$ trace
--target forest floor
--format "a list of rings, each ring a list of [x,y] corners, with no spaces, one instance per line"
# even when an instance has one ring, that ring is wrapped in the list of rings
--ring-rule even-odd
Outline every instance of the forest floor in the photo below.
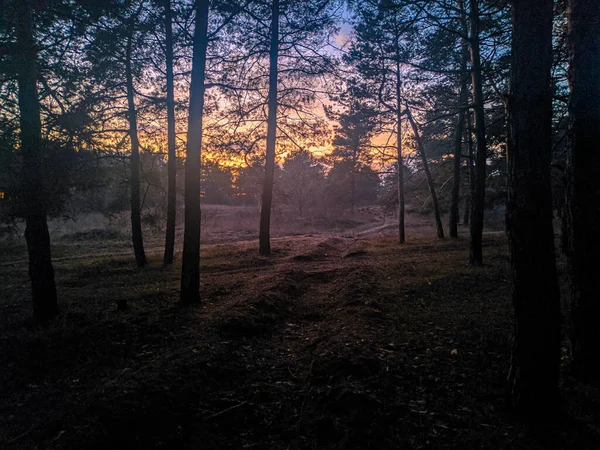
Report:
[[[512,421],[504,408],[505,382],[509,367],[511,326],[510,271],[506,241],[502,233],[485,234],[485,267],[468,267],[468,239],[437,241],[432,236],[409,237],[409,243],[398,247],[395,237],[356,237],[320,234],[273,239],[273,257],[258,257],[255,242],[204,245],[202,255],[201,305],[183,308],[178,302],[179,266],[162,268],[160,250],[150,250],[151,266],[137,270],[125,239],[86,235],[56,241],[53,252],[62,313],[49,324],[37,324],[28,319],[31,313],[25,247],[22,240],[0,241],[0,447],[9,449],[386,449],[409,448],[600,448],[600,391],[578,383],[568,375],[569,355],[564,348],[563,392],[569,419],[557,424],[526,426]],[[129,309],[120,312],[115,305],[125,299]]]

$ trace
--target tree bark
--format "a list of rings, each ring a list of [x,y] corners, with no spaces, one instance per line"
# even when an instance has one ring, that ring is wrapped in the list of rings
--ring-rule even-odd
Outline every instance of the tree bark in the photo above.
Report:
[[[475,129],[477,150],[476,155],[476,170],[474,194],[471,201],[470,236],[470,264],[478,266],[483,265],[482,240],[485,200],[486,167],[487,150],[484,105],[482,86],[482,76],[479,43],[479,15],[478,0],[469,0],[470,6],[470,51],[475,119]]]
[[[352,216],[354,219],[356,212],[356,181],[357,159],[357,153],[356,148],[353,152],[352,165],[352,169],[350,175],[351,200],[351,210]]]
[[[401,80],[399,53],[397,49],[396,80],[396,86],[397,108],[396,114],[397,128],[396,132],[397,140],[397,158],[398,172],[397,176],[398,188],[399,214],[399,244],[405,244],[405,205],[404,182],[403,164],[402,141],[402,125],[401,120],[402,116],[401,109],[401,88],[402,78]]]
[[[205,85],[205,77],[208,41],[208,28],[209,0],[196,0],[196,16],[193,46],[192,73],[190,89],[190,101],[188,122],[185,171],[185,202],[184,225],[184,238],[182,260],[181,293],[181,302],[185,304],[196,303],[200,301],[200,233],[201,229],[200,186],[201,151],[203,128],[203,116]]]
[[[568,252],[571,298],[571,339],[573,364],[577,375],[587,380],[600,381],[600,329],[598,322],[600,315],[600,292],[595,282],[600,251],[600,186],[598,182],[600,174],[600,4],[597,0],[568,0],[568,29],[570,105],[569,109],[571,124],[570,136],[571,144],[568,173],[568,197],[567,201],[569,227]]]
[[[265,173],[262,196],[259,236],[259,251],[260,255],[266,256],[270,255],[270,224],[272,204],[275,158],[277,128],[278,84],[278,65],[279,43],[279,0],[273,0],[272,4],[271,25],[270,58],[269,88],[268,99],[267,139],[266,150]]]
[[[18,7],[16,29],[19,63],[17,76],[18,88],[18,99],[20,114],[20,129],[22,160],[22,183],[26,225],[25,234],[29,258],[29,276],[32,284],[33,316],[39,319],[48,319],[58,314],[57,297],[51,255],[50,240],[44,202],[45,193],[43,164],[44,150],[42,142],[39,98],[37,88],[37,50],[33,36],[32,13],[30,0],[17,1]]]
[[[449,231],[450,237],[458,238],[459,208],[460,194],[462,146],[464,130],[465,109],[468,99],[468,90],[467,81],[468,77],[467,70],[467,64],[469,57],[469,50],[467,41],[464,38],[461,43],[461,59],[460,70],[464,75],[462,76],[459,97],[459,112],[456,125],[453,160],[453,182],[451,194],[451,201],[449,219]],[[458,7],[460,11],[463,22],[467,20],[464,11],[464,5],[463,0],[458,0]]]
[[[512,296],[515,314],[515,332],[509,381],[511,406],[525,417],[547,417],[556,411],[559,399],[560,329],[561,325],[559,293],[556,273],[551,190],[552,122],[552,95],[551,84],[553,0],[513,0],[513,29],[511,91],[509,96],[508,201],[507,224],[514,286]]]
[[[164,0],[165,14],[165,36],[166,58],[166,79],[167,95],[166,99],[167,111],[167,118],[168,160],[167,164],[168,176],[167,210],[165,246],[163,262],[165,266],[173,263],[174,253],[176,218],[176,139],[174,89],[173,56],[172,17],[171,4],[171,0]]]
[[[429,188],[433,206],[436,225],[437,234],[440,239],[444,239],[444,232],[440,214],[438,201],[432,176],[429,167],[424,147],[416,122],[415,122],[409,109],[406,109],[408,119],[413,131],[416,140],[419,153],[422,160],[424,170]]]
[[[464,225],[468,226],[470,222],[472,199],[474,196],[475,182],[474,148],[472,134],[473,130],[470,111],[466,112],[467,129],[468,159],[468,168],[469,190],[466,198],[465,205],[464,217],[463,221]]]
[[[131,145],[130,174],[130,189],[132,237],[135,259],[138,267],[144,267],[147,263],[144,249],[141,222],[140,178],[140,163],[139,144],[137,130],[137,114],[134,97],[132,66],[132,31],[129,30],[126,47],[126,58],[125,63],[127,95],[129,130]]]

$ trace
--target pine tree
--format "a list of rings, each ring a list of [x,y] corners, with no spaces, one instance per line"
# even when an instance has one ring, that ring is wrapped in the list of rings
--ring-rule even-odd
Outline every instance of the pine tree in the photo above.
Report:
[[[508,155],[509,177],[509,194],[507,224],[514,284],[513,301],[515,316],[515,332],[511,366],[509,377],[511,406],[519,413],[534,420],[554,414],[557,409],[560,354],[560,305],[555,260],[550,168],[552,131],[552,97],[551,84],[553,0],[514,0],[513,5],[513,44],[510,92],[508,104],[509,122],[509,144]]]

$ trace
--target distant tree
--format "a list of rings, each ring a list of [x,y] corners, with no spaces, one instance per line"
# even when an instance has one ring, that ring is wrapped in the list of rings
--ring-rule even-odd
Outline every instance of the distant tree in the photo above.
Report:
[[[321,203],[324,192],[325,178],[324,167],[318,162],[313,154],[305,150],[299,150],[287,156],[283,163],[279,179],[279,189],[283,197],[292,205],[296,208],[300,216],[304,216],[307,210],[316,206]]]
[[[509,135],[508,145],[509,191],[507,221],[514,284],[513,291],[513,302],[515,314],[515,332],[509,381],[511,406],[519,413],[532,418],[547,417],[555,412],[559,395],[560,333],[561,323],[559,293],[556,273],[550,172],[552,131],[552,97],[551,84],[553,0],[514,0],[513,5],[513,44],[510,92],[508,101]]]
[[[352,162],[347,160],[339,160],[334,162],[327,175],[327,185],[326,196],[329,204],[334,205],[342,210],[351,208],[353,200],[357,207],[377,204],[380,182],[378,173],[369,166],[363,163],[359,163],[353,166]],[[353,183],[355,187],[354,200],[351,195],[352,194],[351,187]]]
[[[370,165],[373,159],[371,141],[374,135],[376,111],[361,102],[357,96],[356,89],[352,89],[349,93],[352,97],[345,111],[336,113],[332,109],[328,110],[329,118],[338,121],[333,141],[333,149],[328,158],[329,162],[335,165],[338,170],[345,167],[348,171],[351,214],[356,213],[357,199],[357,176],[362,167]]]
[[[600,317],[600,295],[595,281],[598,256],[600,252],[600,187],[598,180],[600,173],[600,34],[600,2],[592,0],[569,0],[567,4],[570,102],[569,109],[571,123],[567,205],[568,209],[568,256],[570,271],[571,301],[571,341],[574,367],[580,376],[589,380],[600,381],[600,359],[598,355],[600,347],[600,329],[597,322]]]
[[[251,205],[260,206],[260,202],[262,190],[262,184],[264,180],[264,165],[260,158],[256,157],[248,160],[246,164],[238,169],[235,179],[235,187],[237,196],[244,204]]]
[[[181,279],[181,292],[180,296],[182,303],[187,304],[200,302],[200,228],[201,224],[200,195],[201,149],[202,144],[204,103],[208,36],[209,0],[197,0],[195,7],[196,16],[193,43],[192,70],[190,89],[190,102],[189,106],[185,171],[185,195],[184,236]]]
[[[202,173],[201,184],[203,192],[203,202],[211,204],[224,204],[230,201],[234,197],[233,178],[233,174],[231,168],[219,165],[218,163],[206,161],[202,164]]]

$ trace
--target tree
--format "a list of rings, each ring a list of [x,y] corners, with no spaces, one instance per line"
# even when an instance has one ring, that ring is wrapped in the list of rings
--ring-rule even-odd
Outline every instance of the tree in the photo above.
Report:
[[[149,17],[144,10],[145,0],[127,1],[124,5],[108,4],[103,19],[96,22],[85,47],[87,59],[94,69],[92,73],[96,89],[102,92],[98,99],[102,106],[104,117],[98,117],[96,122],[103,126],[108,123],[115,127],[107,131],[114,133],[126,133],[129,138],[129,176],[131,233],[135,258],[138,268],[147,264],[144,248],[141,221],[141,171],[139,123],[139,105],[138,101],[141,96],[139,86],[146,66],[148,49],[145,45],[148,28],[154,25],[145,20]]]
[[[600,360],[597,355],[600,348],[600,331],[597,322],[600,317],[600,297],[595,281],[598,255],[600,251],[600,211],[597,206],[600,201],[600,189],[598,182],[600,171],[600,161],[598,157],[600,138],[600,34],[598,30],[600,23],[600,3],[593,0],[569,0],[567,4],[570,102],[569,111],[571,123],[567,205],[568,209],[568,253],[571,295],[571,340],[573,363],[576,371],[583,379],[600,380]]]
[[[29,256],[29,275],[32,285],[34,317],[42,319],[52,318],[57,312],[57,295],[51,258],[50,239],[47,223],[44,199],[44,176],[43,162],[45,149],[42,142],[40,108],[37,86],[38,73],[37,66],[37,47],[33,33],[33,10],[29,0],[11,2],[10,6],[14,15],[16,30],[16,41],[19,51],[17,57],[18,99],[20,114],[20,128],[22,159],[22,181],[26,228],[25,234]]]
[[[202,162],[201,180],[202,196],[204,203],[213,204],[223,204],[227,203],[234,197],[233,178],[231,167],[221,166],[215,162],[205,160]]]
[[[176,171],[177,173],[175,110],[174,87],[173,60],[173,42],[172,21],[171,0],[164,0],[165,43],[166,83],[167,94],[166,101],[167,107],[168,171],[167,216],[165,246],[163,261],[164,265],[169,265],[173,263],[175,236],[177,188]]]
[[[406,111],[409,122],[413,131],[415,140],[417,145],[417,149],[420,155],[430,192],[434,213],[437,234],[439,239],[444,239],[444,234],[436,191],[432,176],[430,171],[424,146],[418,127],[409,109],[407,107]]]
[[[362,167],[370,164],[372,160],[371,147],[371,142],[374,132],[376,111],[359,101],[360,94],[357,89],[350,89],[348,93],[351,97],[350,102],[345,111],[335,114],[332,109],[328,109],[328,116],[338,122],[333,142],[334,149],[328,159],[339,168],[346,167],[349,171],[350,206],[353,216],[356,212],[357,198],[357,175]]]
[[[199,286],[200,282],[200,230],[201,222],[200,199],[200,186],[201,152],[203,128],[203,117],[208,36],[209,0],[197,0],[195,26],[193,42],[192,70],[190,92],[185,170],[185,202],[184,225],[184,238],[182,259],[181,292],[180,296],[182,303],[187,304],[200,302]]]
[[[468,91],[467,80],[468,78],[467,65],[469,58],[469,51],[468,42],[465,38],[461,38],[461,54],[460,71],[462,71],[458,106],[459,110],[457,119],[454,140],[453,169],[453,180],[449,220],[449,231],[450,237],[458,238],[459,207],[461,176],[462,145],[464,134],[464,126],[466,110],[465,106],[468,99]],[[463,25],[463,33],[466,34],[466,17],[463,0],[457,0],[457,4]]]
[[[9,189],[9,219],[24,218],[26,223],[26,239],[30,256],[30,277],[32,282],[34,317],[49,318],[57,313],[57,300],[51,256],[50,241],[47,224],[47,216],[56,217],[65,213],[67,200],[93,186],[96,181],[93,165],[89,163],[92,158],[90,124],[94,104],[90,95],[90,68],[85,64],[82,49],[90,24],[97,20],[103,9],[94,0],[71,2],[54,1],[49,3],[29,1],[3,0],[0,4],[0,115],[2,119],[2,144],[11,156],[8,161],[13,172]]]
[[[509,139],[508,143],[509,189],[507,223],[514,285],[512,296],[515,314],[515,332],[509,381],[511,406],[519,413],[534,418],[551,414],[556,410],[559,393],[558,389],[560,354],[560,300],[556,274],[550,173],[552,129],[552,100],[551,81],[553,0],[514,0],[513,5],[513,35],[510,92],[508,101]]]
[[[283,2],[272,0],[268,14],[263,7],[250,14],[255,26],[252,32],[258,39],[252,51],[260,56],[268,55],[269,66],[268,75],[267,120],[265,167],[261,206],[259,237],[259,253],[265,256],[270,254],[270,228],[276,151],[282,139],[277,138],[279,133],[297,148],[303,148],[292,135],[297,134],[306,141],[319,127],[309,130],[311,121],[315,124],[314,113],[309,113],[302,107],[308,104],[314,104],[318,89],[314,87],[323,81],[318,79],[330,71],[332,64],[332,57],[323,50],[327,44],[326,40],[333,30],[334,25],[332,8],[337,0],[322,0],[311,2],[296,0]],[[266,43],[264,29],[265,16],[269,18],[268,53],[258,49]],[[279,84],[279,78],[282,74],[287,82]],[[287,121],[287,131],[282,124]],[[264,2],[255,2],[260,6]],[[313,117],[307,121],[307,115]]]
[[[409,5],[404,17],[402,13],[402,5],[390,0],[374,1],[352,2],[356,15],[355,23],[356,39],[345,59],[356,68],[366,86],[364,90],[376,100],[381,111],[381,129],[390,124],[396,139],[396,148],[397,188],[399,219],[398,235],[400,244],[405,243],[405,212],[404,161],[402,142],[402,65],[410,60],[415,39],[414,18],[409,15],[413,12]]]
[[[472,91],[474,107],[476,146],[476,156],[474,190],[471,202],[470,235],[470,264],[478,266],[483,264],[483,254],[482,247],[485,201],[486,172],[487,150],[485,120],[481,58],[480,54],[479,29],[480,24],[478,0],[469,0],[470,8],[469,12],[470,32],[469,38],[470,42],[470,48],[472,83]]]
[[[278,82],[279,34],[279,0],[272,0],[271,17],[269,63],[269,84],[268,99],[267,138],[265,168],[265,177],[263,185],[261,208],[259,236],[259,253],[264,256],[270,255],[270,226],[272,202],[275,159],[275,152],[277,133],[277,96]]]
[[[283,197],[292,205],[296,208],[300,216],[303,217],[307,211],[319,205],[323,196],[325,180],[324,168],[317,160],[313,154],[306,150],[297,150],[287,156],[283,163],[279,179],[280,185],[279,187]]]
[[[126,86],[126,90],[128,110],[129,134],[131,145],[130,176],[130,197],[132,237],[135,258],[138,267],[144,267],[147,262],[144,250],[141,222],[140,172],[140,159],[139,144],[137,124],[137,112],[135,102],[135,95],[133,81],[132,58],[132,45],[135,19],[132,17],[129,22],[128,34],[126,40],[126,50],[124,62],[125,66]]]
[[[471,209],[472,199],[474,195],[475,185],[475,173],[473,135],[473,129],[471,117],[471,114],[468,110],[466,120],[467,124],[466,131],[468,152],[467,165],[468,170],[467,174],[469,183],[465,201],[464,217],[463,221],[464,225],[468,226],[470,222]]]

